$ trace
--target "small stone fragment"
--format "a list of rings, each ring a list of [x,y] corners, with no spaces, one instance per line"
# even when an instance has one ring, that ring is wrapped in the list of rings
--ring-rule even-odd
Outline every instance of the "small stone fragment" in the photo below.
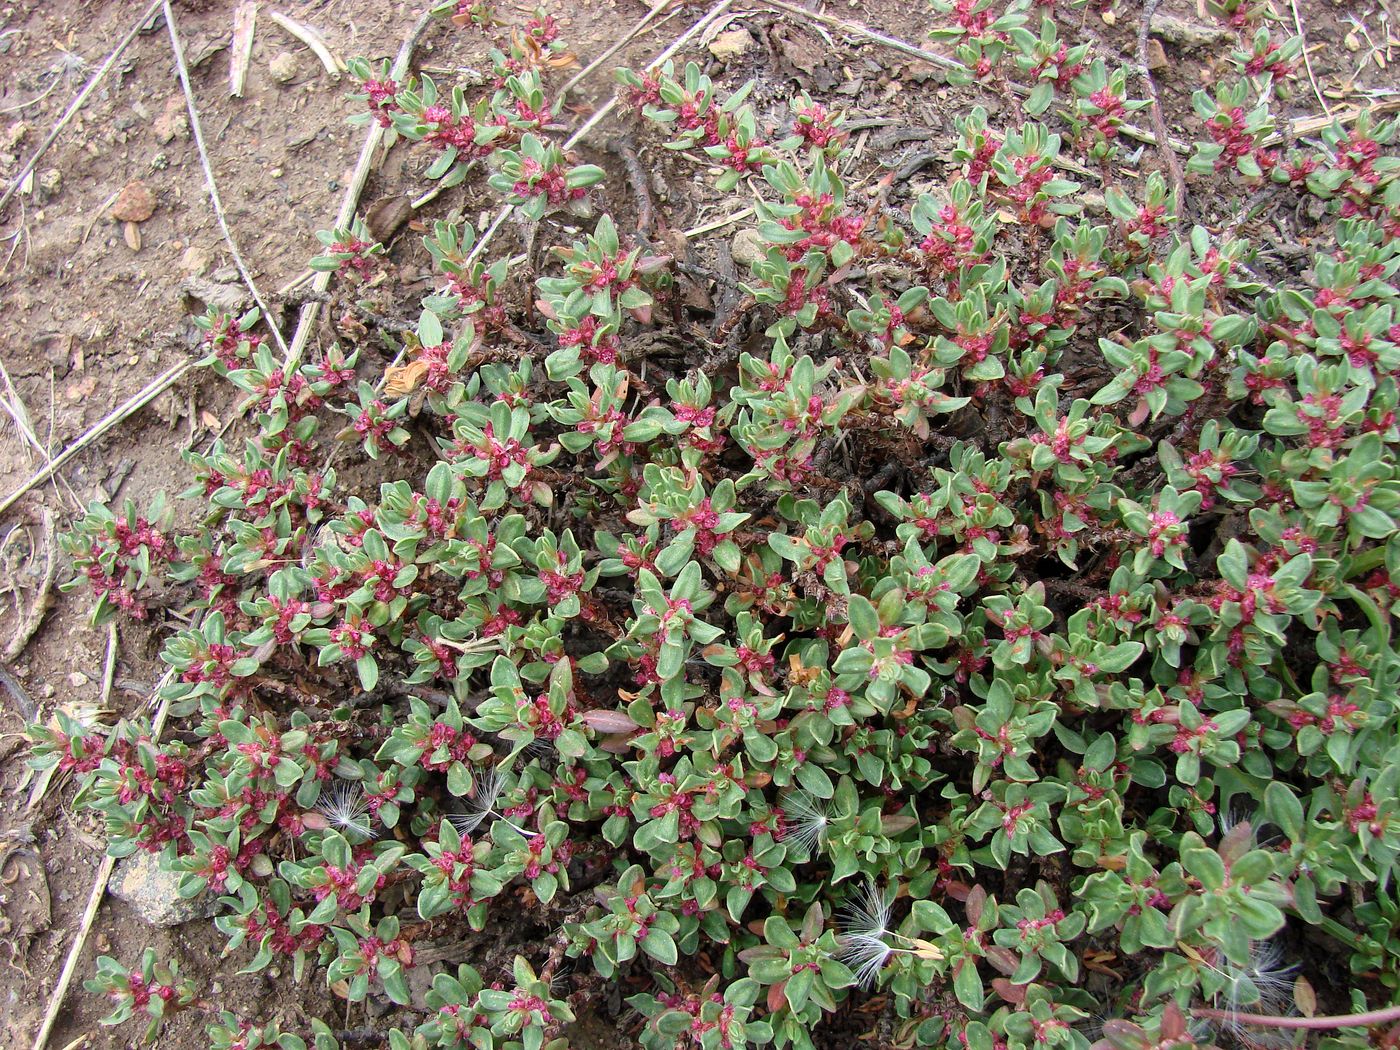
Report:
[[[274,80],[282,84],[288,84],[297,77],[297,65],[295,57],[290,52],[284,51],[276,55],[269,64],[269,71]]]
[[[1160,13],[1152,20],[1152,34],[1179,46],[1187,48],[1198,48],[1215,46],[1234,39],[1233,34],[1220,27],[1186,20],[1167,13]]]
[[[123,238],[128,247],[134,252],[140,251],[142,244],[141,236],[138,224],[132,221],[123,222]]]
[[[1146,54],[1149,68],[1154,71],[1162,70],[1169,66],[1169,61],[1162,42],[1154,37],[1150,37],[1147,42]]]
[[[143,222],[150,218],[154,211],[156,202],[153,193],[140,181],[133,181],[122,190],[112,207],[110,214],[113,219],[122,222],[136,223]]]
[[[67,678],[69,685],[74,688],[80,688],[89,684],[89,679],[82,671],[75,671],[70,673]]]
[[[180,874],[162,870],[158,858],[144,851],[138,851],[118,863],[112,877],[111,888],[112,895],[130,905],[141,919],[149,924],[162,927],[171,927],[212,916],[218,909],[217,896],[206,891],[193,898],[182,898],[178,891]]]
[[[157,141],[163,145],[168,144],[177,137],[187,137],[189,131],[184,99],[179,95],[173,95],[165,101],[161,114],[153,122],[152,129]]]
[[[767,249],[755,229],[747,228],[740,230],[734,235],[731,246],[732,258],[737,265],[748,266],[761,261],[766,257]]]
[[[248,291],[241,283],[220,283],[195,276],[190,276],[181,281],[181,290],[186,294],[226,313],[234,313],[242,309],[251,300]]]
[[[55,197],[61,192],[63,181],[61,170],[50,168],[40,173],[38,182],[41,193],[47,197]]]
[[[709,44],[708,48],[712,56],[721,61],[728,61],[737,57],[748,51],[753,44],[753,40],[747,30],[740,28],[719,33]]]
[[[196,245],[192,245],[183,252],[180,262],[181,269],[192,276],[202,276],[211,264],[211,254],[206,248]]]

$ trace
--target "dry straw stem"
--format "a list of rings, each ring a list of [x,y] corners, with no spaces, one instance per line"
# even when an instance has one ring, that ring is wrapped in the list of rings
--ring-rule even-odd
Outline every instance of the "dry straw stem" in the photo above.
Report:
[[[65,127],[77,113],[86,100],[145,25],[159,10],[164,0],[155,0],[144,11],[71,103],[30,158],[14,177],[0,199],[0,212],[24,183],[42,157]]]
[[[103,854],[77,933],[65,959],[64,965],[53,991],[42,1023],[32,1043],[31,1050],[43,1050],[59,1014],[69,985],[110,880],[115,863],[115,857]],[[159,743],[169,711],[169,698],[161,699],[151,730],[151,741]],[[169,667],[156,686],[156,696],[173,680],[176,669]]]
[[[2,360],[0,360],[0,376],[4,382],[8,396],[0,396],[0,405],[13,421],[26,442],[38,453],[47,466],[52,467],[52,460],[49,451],[33,431],[28,412]],[[63,483],[76,510],[82,511],[82,503],[65,478]]]
[[[190,120],[191,130],[205,176],[207,188],[215,215],[234,262],[276,343],[285,355],[287,347],[276,321],[263,299],[244,261],[230,230],[210,163],[202,132],[202,127],[189,78],[188,70],[173,11],[169,0],[162,0],[167,27]]]
[[[954,59],[923,49],[899,39],[879,32],[861,24],[811,10],[780,0],[763,0],[764,5],[786,13],[813,20],[851,35],[858,36],[934,65],[950,69],[962,69],[962,64]]]
[[[655,68],[673,57],[697,35],[701,33],[732,6],[734,0],[721,0],[662,52],[647,64],[647,68]],[[600,123],[617,107],[618,100],[615,94],[589,118],[562,146],[565,151],[573,149]],[[516,205],[508,204],[503,206],[466,258],[468,265],[480,257],[486,246],[506,220],[515,212]]]
[[[233,20],[232,44],[229,70],[230,96],[239,98],[243,97],[256,29],[258,4],[247,0],[236,9]]]
[[[1303,1016],[1259,1015],[1233,1010],[1199,1008],[1192,1011],[1193,1015],[1203,1019],[1228,1022],[1258,1027],[1272,1027],[1296,1030],[1332,1030],[1342,1028],[1379,1026],[1400,1021],[1400,1004],[1358,1014],[1309,1017]]]
[[[269,18],[288,33],[312,50],[325,69],[333,78],[345,71],[345,66],[330,50],[324,38],[316,29],[297,22],[277,12],[269,12]]]
[[[38,485],[42,485],[73,457],[139,410],[180,379],[194,365],[189,359],[173,366],[147,384],[144,388],[95,424],[0,503],[0,513],[6,511],[18,500]]]
[[[41,512],[45,563],[43,572],[29,608],[26,612],[20,601],[20,591],[15,589],[16,614],[20,622],[3,653],[3,659],[11,663],[20,656],[39,627],[47,611],[49,598],[59,560],[57,536],[53,513],[46,507],[42,507]]]
[[[1187,199],[1187,190],[1183,174],[1173,149],[1166,145],[1170,140],[1163,113],[1158,90],[1147,54],[1152,22],[1161,0],[1146,0],[1138,28],[1137,43],[1137,54],[1141,75],[1148,90],[1150,101],[1150,109],[1157,151],[1170,176],[1175,194],[1175,207],[1178,214],[1184,209]]]
[[[361,150],[357,164],[341,204],[335,223],[335,228],[348,227],[354,219],[360,196],[374,163],[374,156],[383,138],[384,128],[376,122],[372,122]],[[322,304],[318,301],[310,301],[303,305],[291,343],[290,348],[284,347],[284,371],[289,374],[300,361]],[[425,12],[412,27],[397,54],[390,73],[391,79],[401,80],[406,74],[419,38],[432,20],[431,12]],[[331,276],[329,271],[316,272],[312,285],[313,293],[320,295],[328,290]]]
[[[1302,44],[1302,54],[1307,75],[1315,96],[1319,102],[1324,112],[1330,117],[1332,113],[1331,108],[1324,97],[1317,80],[1310,60],[1309,47],[1297,4],[1297,0],[1290,0],[1290,6],[1296,31]]]
[[[624,36],[596,57],[566,82],[560,89],[560,94],[566,94],[600,67],[610,58],[625,47],[645,31],[650,24],[667,8],[673,4],[675,0],[655,0],[650,9]]]
[[[762,0],[763,6],[816,21],[850,35],[860,37],[882,46],[946,69],[964,69],[963,65],[956,60],[916,46],[900,39],[881,33],[861,24],[810,10],[781,0]],[[1156,134],[1129,124],[1121,124],[1118,130],[1127,137],[1151,145],[1157,145],[1158,139]],[[1191,152],[1190,144],[1175,138],[1167,137],[1167,144],[1176,152],[1186,154]],[[1016,84],[1011,87],[1019,95],[1029,94],[1029,90],[1024,85]]]
[[[1312,117],[1293,122],[1292,131],[1295,136],[1310,135],[1331,126],[1334,122],[1343,125],[1356,121],[1362,112],[1367,112],[1373,117],[1400,111],[1400,97],[1361,106],[1352,106],[1340,112]],[[1275,133],[1262,140],[1264,145],[1275,145],[1284,141],[1283,134]]]

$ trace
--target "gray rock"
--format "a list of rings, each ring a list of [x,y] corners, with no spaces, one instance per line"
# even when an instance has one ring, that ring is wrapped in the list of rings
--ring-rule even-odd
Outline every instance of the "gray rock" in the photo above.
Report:
[[[748,266],[761,261],[766,257],[767,247],[759,236],[757,230],[752,228],[743,228],[736,232],[732,240],[731,249],[734,262],[741,266]]]
[[[1156,16],[1152,24],[1152,33],[1171,43],[1187,48],[1199,48],[1216,46],[1233,39],[1232,34],[1220,27],[1186,20],[1173,15],[1164,13]]]
[[[415,966],[407,971],[407,979],[411,1000],[410,1005],[415,1009],[425,1011],[431,1009],[427,1001],[427,994],[431,989],[433,980],[441,968],[433,964],[433,966]]]
[[[193,898],[182,898],[178,893],[179,874],[162,870],[157,856],[141,850],[117,863],[110,885],[112,895],[129,904],[143,921],[155,926],[170,927],[213,916],[218,909],[217,896],[206,891]]]
[[[296,58],[289,52],[283,51],[276,55],[269,64],[269,70],[273,79],[282,84],[286,84],[296,79],[298,71]]]
[[[227,313],[236,313],[251,301],[248,291],[242,284],[224,283],[209,280],[196,276],[188,276],[181,281],[180,288],[187,294]]]

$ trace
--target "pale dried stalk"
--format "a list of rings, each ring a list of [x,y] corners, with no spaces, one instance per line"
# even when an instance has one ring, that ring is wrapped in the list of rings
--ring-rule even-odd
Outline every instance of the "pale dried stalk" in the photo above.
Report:
[[[241,98],[244,93],[256,28],[256,22],[259,5],[249,0],[240,4],[234,13],[229,73],[231,97]]]
[[[276,343],[285,355],[287,347],[276,321],[263,299],[239,250],[230,229],[214,177],[202,133],[202,128],[190,81],[183,50],[170,0],[162,0],[167,27],[177,67],[177,71],[186,102],[193,137],[205,176],[207,188],[216,218],[234,262]]]
[[[103,854],[77,933],[65,959],[64,965],[53,991],[42,1023],[32,1043],[31,1050],[43,1050],[61,1009],[67,990],[111,878],[116,858]],[[158,743],[168,716],[170,701],[166,697],[161,702],[151,729],[151,740]],[[173,679],[176,669],[169,667],[155,687],[157,696]]]
[[[646,30],[653,20],[675,1],[673,0],[655,0],[647,14],[640,19],[623,37],[600,54],[567,81],[560,89],[560,95],[565,94],[580,83],[610,58],[625,47]]]
[[[193,363],[187,359],[172,367],[154,379],[124,403],[95,424],[0,503],[1,514],[35,487],[44,483],[72,458],[169,388],[193,367]]]
[[[276,12],[269,12],[269,18],[291,35],[311,49],[330,76],[338,76],[345,71],[345,66],[330,50],[328,44],[318,31],[311,27],[304,25]]]
[[[688,239],[722,229],[754,214],[754,208],[748,207],[732,214],[683,231],[683,235]]]
[[[721,0],[662,52],[647,64],[647,69],[658,66],[675,56],[690,40],[703,31],[732,6],[734,0]],[[584,137],[616,108],[618,100],[615,94],[589,118],[563,145],[565,152],[580,144]],[[515,211],[516,205],[508,204],[503,206],[466,258],[468,266],[477,259],[502,225]]]
[[[923,49],[899,39],[879,32],[861,24],[804,8],[781,0],[763,0],[763,5],[791,14],[812,20],[855,36],[859,36],[910,56],[944,68],[963,69],[962,63],[939,54]]]
[[[360,196],[374,163],[374,156],[382,140],[385,129],[376,122],[372,122],[361,150],[357,164],[341,204],[335,223],[336,228],[348,227],[354,219]],[[320,302],[312,301],[303,304],[289,349],[284,347],[283,371],[288,374],[298,365],[305,350],[321,306]],[[406,74],[419,37],[433,19],[430,13],[424,13],[413,26],[404,41],[394,61],[390,75],[393,80],[401,80]],[[325,293],[329,288],[331,272],[319,270],[312,281],[313,294]]]
[[[46,464],[51,465],[52,461],[49,451],[33,431],[27,408],[14,385],[4,363],[0,360],[0,376],[3,380],[9,397],[0,397],[0,405],[11,418],[25,440],[40,456]],[[82,511],[82,503],[65,478],[63,483],[76,510]]]
[[[1290,0],[1291,11],[1296,30],[1302,45],[1302,52],[1305,68],[1311,87],[1325,114],[1331,119],[1332,111],[1321,90],[1311,63],[1307,40],[1296,0]]]
[[[33,171],[38,162],[79,110],[89,96],[139,33],[144,25],[160,10],[163,0],[156,0],[145,10],[65,111],[25,165],[19,169],[0,199],[0,212]]]

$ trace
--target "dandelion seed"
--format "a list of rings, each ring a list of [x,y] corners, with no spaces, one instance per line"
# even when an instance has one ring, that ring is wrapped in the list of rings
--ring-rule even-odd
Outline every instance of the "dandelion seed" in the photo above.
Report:
[[[805,791],[797,790],[783,798],[783,808],[788,830],[787,838],[810,858],[816,855],[825,836],[830,823],[829,804]]]
[[[845,928],[840,936],[841,948],[837,958],[852,969],[858,983],[863,987],[868,987],[878,975],[889,958],[897,949],[885,940],[892,934],[888,927],[892,904],[873,880],[868,880],[848,900],[847,909],[841,920]]]
[[[1254,1045],[1265,1045],[1266,1036],[1255,1027],[1246,1024],[1239,1018],[1251,1014],[1279,1014],[1291,1005],[1296,965],[1285,964],[1283,948],[1275,941],[1255,941],[1250,944],[1248,964],[1241,966],[1226,962],[1224,968],[1210,966],[1225,982],[1215,997],[1218,1006],[1227,1016],[1221,1023],[1223,1028],[1242,1041]]]
[[[529,837],[532,833],[510,821],[498,810],[497,805],[504,790],[504,770],[499,766],[494,766],[486,773],[475,777],[472,790],[465,799],[467,808],[464,813],[448,814],[448,819],[460,835],[469,835],[484,823],[488,817],[495,817],[522,835]]]
[[[466,812],[451,814],[449,820],[460,834],[467,835],[473,832],[490,816],[494,813],[504,786],[504,776],[499,766],[492,766],[489,771],[474,778],[472,790],[466,797]]]
[[[892,954],[910,955],[923,960],[941,960],[946,956],[938,946],[923,939],[907,937],[890,929],[893,899],[877,886],[873,879],[869,879],[852,894],[839,921],[845,928],[838,938],[841,946],[836,957],[852,970],[858,984],[866,988],[876,979]],[[904,943],[900,946],[889,944],[889,938]]]
[[[541,737],[534,737],[528,742],[523,750],[522,755],[528,758],[547,758],[555,749],[550,741]]]
[[[329,825],[347,837],[355,837],[365,842],[377,837],[369,810],[368,801],[361,786],[353,781],[339,780],[329,792],[323,792],[315,807],[326,819]]]

